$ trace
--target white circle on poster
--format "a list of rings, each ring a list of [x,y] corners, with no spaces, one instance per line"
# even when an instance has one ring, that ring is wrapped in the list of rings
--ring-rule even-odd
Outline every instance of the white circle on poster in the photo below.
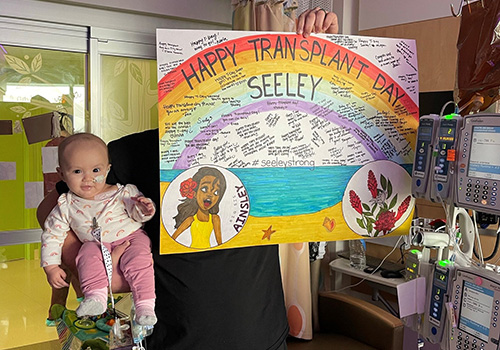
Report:
[[[212,165],[200,165],[186,170],[177,176],[169,185],[162,199],[161,214],[163,226],[170,236],[181,245],[197,249],[208,249],[218,245],[217,235],[220,235],[221,244],[228,242],[239,233],[247,221],[250,211],[250,201],[248,193],[241,181],[235,174],[224,168]]]
[[[395,230],[404,223],[412,212],[415,202],[411,192],[411,176],[400,164],[386,160],[378,160],[367,164],[360,168],[350,179],[343,196],[342,205],[342,211],[344,219],[350,229],[359,235],[367,237],[381,237]]]

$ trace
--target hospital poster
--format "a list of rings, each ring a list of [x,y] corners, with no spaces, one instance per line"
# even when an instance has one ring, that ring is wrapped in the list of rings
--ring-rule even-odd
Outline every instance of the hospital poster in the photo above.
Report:
[[[414,208],[410,177],[418,119],[418,78],[416,48],[414,40],[321,34],[307,38],[291,33],[157,29],[157,45],[161,198],[161,253],[166,254],[283,243],[342,240],[408,234]]]

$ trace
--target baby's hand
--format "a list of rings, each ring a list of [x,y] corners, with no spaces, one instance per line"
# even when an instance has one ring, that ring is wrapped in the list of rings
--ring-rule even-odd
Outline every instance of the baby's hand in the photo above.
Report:
[[[57,265],[50,265],[43,268],[47,276],[47,279],[51,287],[58,289],[66,287],[69,287],[69,285],[65,280],[67,276],[64,270],[62,269]]]
[[[150,216],[154,215],[155,211],[155,207],[153,202],[150,199],[143,196],[135,196],[137,197],[132,197],[132,200],[136,201],[136,204],[139,209],[144,216]]]

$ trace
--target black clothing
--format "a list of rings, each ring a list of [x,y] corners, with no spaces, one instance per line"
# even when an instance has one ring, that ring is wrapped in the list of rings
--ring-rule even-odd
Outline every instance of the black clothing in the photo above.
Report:
[[[146,223],[145,229],[152,242],[156,289],[156,313],[158,320],[152,335],[146,338],[147,349],[169,349],[238,350],[271,350],[282,349],[288,333],[288,328],[281,280],[278,251],[277,246],[251,247],[181,254],[159,255],[160,196],[158,130],[148,130],[110,142],[108,146],[112,165],[108,178],[108,183],[135,184],[145,196],[150,198],[156,203],[157,211],[154,218]]]

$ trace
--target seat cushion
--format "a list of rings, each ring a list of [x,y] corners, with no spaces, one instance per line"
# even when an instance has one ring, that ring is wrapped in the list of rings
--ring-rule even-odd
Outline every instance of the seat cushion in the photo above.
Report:
[[[376,349],[368,345],[342,335],[333,333],[315,333],[313,340],[303,340],[290,337],[287,341],[288,350],[352,350],[376,350]]]

